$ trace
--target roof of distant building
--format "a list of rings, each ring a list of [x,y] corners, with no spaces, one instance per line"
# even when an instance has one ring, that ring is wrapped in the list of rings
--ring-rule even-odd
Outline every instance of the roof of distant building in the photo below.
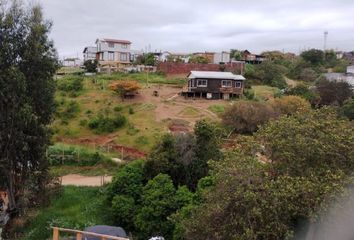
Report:
[[[102,39],[98,39],[101,41],[113,43],[129,44],[131,44],[131,42],[127,40],[113,39],[104,38]]]
[[[188,74],[188,78],[192,79],[197,78],[216,79],[224,79],[241,80],[245,80],[245,78],[241,75],[236,75],[230,72],[225,72],[207,71],[191,71],[189,75]]]

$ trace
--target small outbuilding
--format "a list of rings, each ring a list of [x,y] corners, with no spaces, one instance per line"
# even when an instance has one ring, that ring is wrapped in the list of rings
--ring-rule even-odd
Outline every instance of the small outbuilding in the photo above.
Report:
[[[203,71],[192,71],[187,76],[188,80],[188,84],[183,90],[182,94],[187,97],[195,97],[211,99],[225,99],[225,100],[236,97],[239,97],[243,95],[244,85],[245,78],[241,75],[236,75],[230,72]]]

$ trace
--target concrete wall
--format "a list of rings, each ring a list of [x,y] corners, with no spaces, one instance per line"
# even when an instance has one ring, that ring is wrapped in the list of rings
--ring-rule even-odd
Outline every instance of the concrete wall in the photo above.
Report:
[[[182,75],[182,74],[186,75],[190,73],[190,71],[221,71],[222,68],[225,67],[224,71],[229,72],[235,72],[239,74],[244,74],[244,63],[242,62],[230,63],[222,65],[218,64],[204,64],[184,63],[162,62],[160,63],[159,63],[157,67],[157,71],[162,72],[168,75]]]

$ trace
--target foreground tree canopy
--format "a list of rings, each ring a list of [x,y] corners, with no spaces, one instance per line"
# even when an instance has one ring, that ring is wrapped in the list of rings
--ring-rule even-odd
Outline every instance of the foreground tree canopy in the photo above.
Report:
[[[21,210],[27,206],[36,204],[40,199],[38,194],[44,189],[46,182],[47,161],[45,157],[45,151],[49,141],[49,132],[46,126],[50,123],[54,109],[54,98],[55,84],[52,78],[58,66],[55,50],[52,43],[47,37],[52,24],[44,20],[40,6],[35,6],[27,9],[17,1],[12,1],[12,4],[6,4],[1,0],[0,17],[0,125],[0,188],[5,188],[9,193],[11,210]],[[24,199],[25,193],[30,195],[29,199]]]
[[[303,235],[297,236],[298,232],[306,233],[306,228],[310,222],[318,220],[322,212],[326,212],[330,204],[345,192],[345,187],[353,181],[351,174],[354,169],[354,130],[353,123],[347,120],[340,120],[332,109],[324,108],[319,110],[300,113],[289,116],[284,116],[261,127],[254,138],[248,137],[239,141],[238,147],[223,160],[212,164],[212,177],[216,185],[204,193],[204,202],[190,207],[187,213],[181,210],[177,212],[179,232],[174,239],[291,239],[295,236],[304,239]]]

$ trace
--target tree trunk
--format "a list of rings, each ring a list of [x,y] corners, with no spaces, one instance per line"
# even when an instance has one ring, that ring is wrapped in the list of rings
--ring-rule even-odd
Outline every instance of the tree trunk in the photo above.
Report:
[[[11,171],[8,176],[7,187],[9,202],[9,210],[12,211],[16,209],[17,207],[15,197],[15,190],[14,186],[13,177],[11,173]]]

